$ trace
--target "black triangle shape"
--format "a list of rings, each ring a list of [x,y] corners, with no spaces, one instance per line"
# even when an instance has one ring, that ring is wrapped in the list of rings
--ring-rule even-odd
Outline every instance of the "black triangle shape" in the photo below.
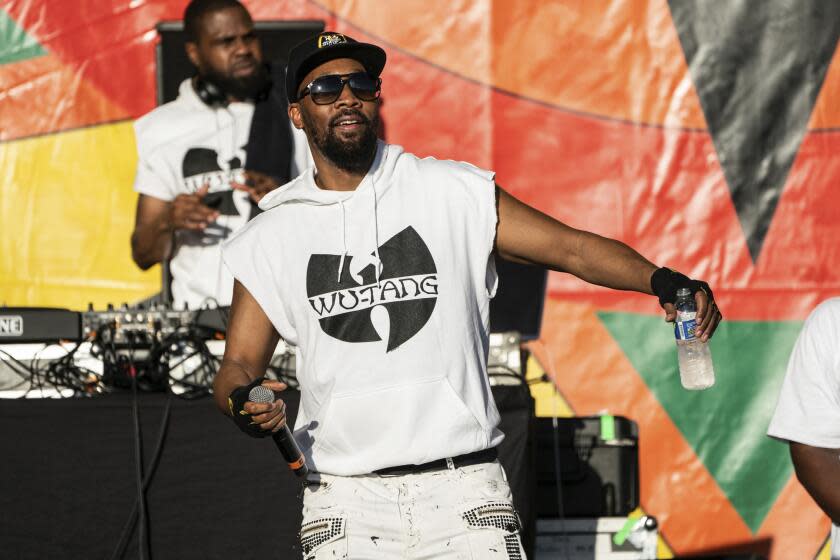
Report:
[[[670,10],[685,56],[753,261],[757,260],[787,177],[805,133],[809,119],[840,37],[840,1],[830,0],[669,0]]]

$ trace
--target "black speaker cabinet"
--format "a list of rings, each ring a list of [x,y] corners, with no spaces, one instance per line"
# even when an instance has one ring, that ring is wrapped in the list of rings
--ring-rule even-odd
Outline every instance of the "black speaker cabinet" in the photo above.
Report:
[[[585,417],[556,418],[537,418],[536,436],[537,456],[537,487],[536,502],[537,518],[573,517],[588,518],[626,515],[639,506],[638,428],[635,422],[621,416]]]
[[[499,281],[497,292],[490,305],[490,320],[491,332],[517,331],[521,336],[521,340],[525,341],[537,339],[540,333],[547,282],[547,272],[544,268],[511,262],[497,256],[495,263]]]
[[[500,429],[506,436],[498,448],[499,460],[506,472],[513,497],[514,506],[519,514],[523,527],[521,537],[526,554],[530,559],[533,555],[536,520],[536,510],[534,506],[536,490],[534,431],[534,401],[525,383],[516,385],[495,385],[491,387],[494,400],[500,415]]]

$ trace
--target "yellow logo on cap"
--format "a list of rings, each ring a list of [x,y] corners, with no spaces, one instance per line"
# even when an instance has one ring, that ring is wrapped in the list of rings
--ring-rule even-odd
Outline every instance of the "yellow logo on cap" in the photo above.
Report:
[[[318,39],[318,49],[323,48],[342,43],[346,43],[348,41],[344,35],[337,33],[322,33]]]

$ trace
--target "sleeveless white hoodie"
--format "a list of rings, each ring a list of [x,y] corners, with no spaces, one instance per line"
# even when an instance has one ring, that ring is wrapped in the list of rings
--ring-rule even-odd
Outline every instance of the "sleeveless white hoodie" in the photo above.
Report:
[[[296,347],[297,374],[302,395],[294,432],[311,470],[336,475],[357,475],[396,465],[417,464],[496,446],[503,439],[486,372],[489,331],[489,304],[498,283],[492,253],[496,224],[494,174],[465,163],[418,158],[397,146],[379,142],[373,166],[355,191],[328,191],[316,187],[313,168],[266,196],[259,206],[265,211],[224,244],[223,257],[228,268],[255,298],[281,336]]]

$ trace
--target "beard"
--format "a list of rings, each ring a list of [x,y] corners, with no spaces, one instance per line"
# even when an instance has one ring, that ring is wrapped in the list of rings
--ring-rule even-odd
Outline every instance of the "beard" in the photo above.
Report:
[[[369,170],[374,158],[377,147],[377,136],[376,132],[379,128],[379,114],[377,109],[372,119],[369,119],[359,111],[353,110],[344,111],[330,120],[325,132],[321,134],[310,115],[304,110],[300,110],[306,134],[313,142],[322,155],[340,169],[347,172],[357,174],[365,174]],[[335,124],[339,119],[347,116],[352,116],[361,121],[363,125],[361,136],[355,140],[345,141],[338,137]]]
[[[251,74],[239,77],[235,77],[218,71],[212,68],[205,69],[201,74],[202,79],[215,85],[226,94],[240,100],[255,100],[261,97],[271,84],[268,68],[265,64],[258,64],[255,71]]]

